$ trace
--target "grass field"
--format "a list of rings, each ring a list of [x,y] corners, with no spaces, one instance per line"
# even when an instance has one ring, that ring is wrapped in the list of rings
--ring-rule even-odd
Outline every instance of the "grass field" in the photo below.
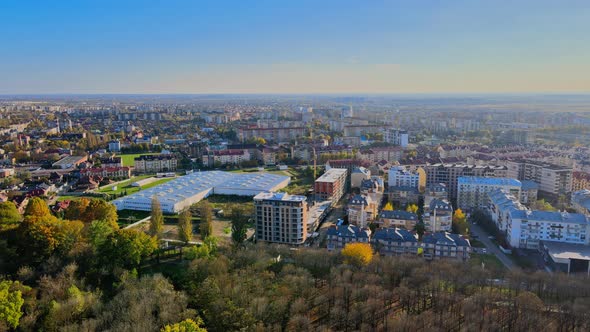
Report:
[[[139,153],[137,154],[125,154],[119,155],[122,159],[123,166],[134,166],[134,160],[135,158],[140,156],[141,155],[152,155],[157,153]]]
[[[117,189],[113,191],[111,185],[98,191],[101,193],[105,193],[111,195],[118,195],[122,192],[126,191],[127,195],[159,185],[165,183],[174,179],[175,178],[163,178],[153,182],[145,185],[141,187],[133,187],[131,184],[139,180],[144,179],[151,176],[138,176],[124,182],[117,184]]]
[[[480,254],[472,253],[469,262],[471,265],[481,267],[483,262],[486,269],[495,270],[499,271],[505,269],[504,265],[499,260],[497,257],[491,254]]]

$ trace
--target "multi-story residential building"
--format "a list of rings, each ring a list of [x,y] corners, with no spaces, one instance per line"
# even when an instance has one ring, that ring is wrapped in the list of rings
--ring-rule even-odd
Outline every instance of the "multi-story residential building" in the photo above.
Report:
[[[105,158],[101,158],[99,159],[101,168],[102,167],[123,167],[122,157],[112,156],[111,157]]]
[[[402,159],[404,150],[398,146],[391,146],[389,147],[373,147],[368,149],[360,150],[357,155],[357,157],[363,160],[373,162],[379,162],[384,160],[388,162],[396,162]]]
[[[498,228],[506,234],[506,239],[510,246],[514,248],[539,249],[540,241],[547,241],[577,244],[590,244],[590,222],[585,214],[554,211],[542,211],[530,210],[520,205],[514,196],[502,191],[495,191],[490,194],[490,205],[489,209],[492,219],[496,224]]]
[[[174,155],[168,154],[161,154],[159,155],[142,155],[134,159],[135,171],[139,173],[145,173],[168,172],[172,172],[177,170],[177,166],[178,160]]]
[[[451,205],[448,201],[444,200],[437,199],[433,199],[430,204],[424,207],[423,219],[425,226],[426,230],[430,232],[438,232],[442,231],[447,232],[451,231],[452,227],[452,220],[453,210]]]
[[[290,244],[296,245],[304,243],[307,237],[307,224],[308,220],[307,215],[308,211],[307,207],[306,196],[290,195],[286,193],[264,192],[254,196],[256,232],[256,239],[259,241]]]
[[[405,229],[395,228],[385,228],[383,229],[378,229],[372,236],[370,241],[377,252],[381,255],[416,255],[419,247],[416,235]]]
[[[488,197],[487,193],[498,189],[502,189],[518,197],[521,197],[521,182],[515,179],[507,178],[492,178],[469,176],[463,176],[458,178],[458,187],[457,206],[464,210],[469,210],[483,208],[488,205]]]
[[[422,168],[418,168],[415,172],[411,172],[407,170],[404,166],[394,166],[389,169],[388,176],[388,185],[391,187],[399,186],[404,187],[411,187],[419,189],[424,189],[426,182],[426,173]]]
[[[327,246],[328,250],[339,250],[343,248],[348,243],[354,243],[358,242],[363,243],[369,243],[371,232],[369,229],[363,229],[359,227],[352,225],[343,225],[339,226],[332,226],[328,229],[327,234]]]
[[[349,200],[347,208],[348,216],[348,220],[349,224],[356,225],[362,228],[366,227],[368,224],[374,220],[377,214],[378,202],[373,201],[370,195],[355,195]]]
[[[428,186],[440,183],[444,183],[449,191],[449,198],[453,199],[457,198],[457,181],[459,177],[464,176],[496,177],[507,177],[507,166],[485,166],[462,164],[434,164],[425,166],[427,177],[426,185]]]
[[[585,172],[581,172],[575,171],[573,172],[572,191],[579,191],[585,189],[590,189],[590,174]]]
[[[537,201],[538,196],[538,192],[539,186],[536,182],[528,180],[522,180],[521,182],[522,186],[521,189],[520,202],[524,204],[531,204]]]
[[[336,203],[342,198],[346,191],[346,187],[347,175],[348,171],[345,169],[333,168],[328,170],[321,176],[315,180],[314,187],[315,199],[321,201],[331,200],[332,202]]]
[[[225,165],[229,164],[234,165],[238,165],[244,161],[248,161],[251,160],[251,155],[247,149],[228,149],[226,150],[222,150],[208,151],[202,156],[203,165],[208,165],[206,166],[212,167],[217,164],[221,165]]]
[[[369,124],[365,125],[345,125],[343,129],[343,136],[359,136],[363,135],[368,134],[378,133],[382,131],[383,126],[379,125],[372,125]]]
[[[555,196],[568,194],[572,192],[573,172],[573,168],[569,166],[564,166],[531,160],[522,160],[518,161],[507,161],[508,173],[508,177],[520,180],[530,180],[539,184],[539,191],[540,191],[546,194]]]
[[[120,152],[121,150],[121,144],[119,140],[113,140],[108,143],[108,150],[112,152]]]
[[[461,260],[463,261],[469,259],[471,250],[471,246],[469,241],[460,235],[447,232],[438,232],[424,235],[422,240],[423,254],[424,258],[429,259],[448,259],[446,258]]]
[[[392,227],[397,228],[402,228],[408,230],[413,230],[416,224],[419,220],[418,216],[414,213],[403,210],[397,210],[391,211],[383,210],[378,215],[377,223],[379,227],[386,228]]]
[[[238,136],[241,141],[246,141],[252,138],[259,137],[263,138],[268,141],[277,142],[288,142],[295,139],[305,136],[306,127],[295,127],[273,128],[266,128],[255,127],[251,128],[238,128]]]
[[[401,186],[392,186],[394,187],[389,187],[388,192],[388,198],[390,202],[400,205],[410,204],[414,204],[418,203],[420,195],[419,189],[415,187]]]
[[[80,176],[98,176],[111,178],[124,178],[126,179],[131,177],[131,171],[130,167],[103,167],[99,168],[88,168],[80,170]]]
[[[571,198],[571,202],[574,209],[579,213],[585,214],[586,216],[590,217],[590,190],[584,189],[572,193]]]
[[[361,167],[354,168],[351,174],[351,188],[360,188],[363,180],[369,180],[371,177],[371,171],[366,168],[361,166]]]
[[[430,204],[430,203],[433,199],[448,200],[449,198],[449,192],[448,194],[447,186],[443,183],[437,183],[439,184],[434,184],[426,187],[426,188],[424,192],[424,205],[426,206]]]
[[[393,128],[387,128],[384,132],[384,138],[386,142],[403,147],[407,147],[409,143],[409,136],[407,131],[399,129]]]

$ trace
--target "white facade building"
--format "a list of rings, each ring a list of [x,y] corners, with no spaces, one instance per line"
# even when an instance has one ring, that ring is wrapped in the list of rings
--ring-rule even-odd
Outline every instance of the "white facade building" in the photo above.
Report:
[[[458,186],[457,205],[460,209],[467,210],[487,207],[488,203],[488,197],[487,193],[499,189],[501,189],[512,194],[516,197],[520,197],[522,184],[519,180],[508,178],[493,178],[469,176],[462,176],[458,178]]]

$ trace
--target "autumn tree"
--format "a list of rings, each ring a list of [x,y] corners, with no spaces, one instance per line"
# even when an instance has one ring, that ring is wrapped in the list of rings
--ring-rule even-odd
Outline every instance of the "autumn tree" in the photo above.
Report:
[[[18,327],[20,319],[23,314],[21,309],[24,303],[21,291],[12,286],[16,283],[15,282],[7,280],[0,281],[0,330],[7,330],[6,327],[14,329]],[[4,329],[2,325],[5,325]]]
[[[387,202],[383,209],[383,211],[393,211],[393,206],[391,202]]]
[[[0,203],[0,231],[3,230],[16,227],[22,219],[14,203],[9,201]]]
[[[452,224],[453,232],[460,234],[465,235],[468,233],[468,226],[466,216],[464,212],[460,209],[456,209],[454,212],[452,219]]]
[[[178,219],[178,235],[180,240],[186,243],[192,240],[193,229],[192,220],[192,215],[188,209],[181,212]]]
[[[373,255],[373,250],[369,244],[365,243],[355,242],[357,243],[347,243],[340,253],[344,257],[344,261],[348,264],[359,266],[363,266],[367,265],[372,261]]]
[[[532,203],[530,207],[534,210],[549,211],[557,211],[557,209],[551,205],[552,204],[548,202],[544,199],[540,199]]]
[[[408,204],[407,208],[406,206],[406,211],[409,212],[413,213],[417,213],[418,209],[418,206],[415,204]]]
[[[103,220],[108,222],[114,226],[117,224],[118,216],[117,217],[116,206],[101,199],[92,198],[94,199],[80,198],[80,199],[72,201],[66,210],[64,216],[65,219],[72,220],[79,220],[88,223],[97,220]]]
[[[67,254],[81,238],[84,225],[78,221],[70,221],[60,220],[52,216],[47,216],[43,218],[37,218],[35,222],[26,221],[20,226],[19,231],[21,239],[21,252],[24,257],[28,257],[35,261],[39,261],[50,256],[55,253],[61,255]]]
[[[24,213],[25,220],[34,221],[49,217],[51,216],[51,213],[46,202],[42,198],[38,197],[32,197],[28,203]]]
[[[213,227],[212,222],[213,215],[211,205],[206,201],[202,201],[200,209],[200,221],[199,228],[200,234],[202,239],[204,239],[208,236],[212,235],[213,231]]]
[[[201,327],[203,324],[202,318],[198,317],[195,319],[187,319],[181,322],[173,324],[167,325],[163,328],[162,328],[161,332],[207,332],[206,328]]]
[[[156,195],[152,196],[151,209],[151,215],[149,231],[150,235],[160,238],[162,234],[164,221],[163,215],[160,203]]]

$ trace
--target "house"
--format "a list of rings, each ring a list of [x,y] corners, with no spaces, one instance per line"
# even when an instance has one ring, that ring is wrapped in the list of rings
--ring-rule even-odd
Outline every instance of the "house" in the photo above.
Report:
[[[369,229],[363,229],[359,227],[352,225],[342,225],[340,226],[332,226],[328,229],[327,234],[327,246],[328,250],[339,250],[343,248],[348,243],[369,243],[371,232]]]
[[[439,199],[433,199],[430,204],[424,207],[424,213],[423,218],[426,230],[430,232],[435,232],[444,231],[446,232],[451,231],[452,225],[452,218],[453,210],[451,205],[448,201]]]
[[[416,235],[405,229],[395,228],[386,228],[382,229],[378,229],[372,236],[370,241],[376,252],[382,255],[403,255],[405,254],[416,255],[419,247],[417,237]]]
[[[371,179],[371,172],[366,168],[361,166],[353,169],[351,175],[351,188],[360,188],[362,183],[362,181]]]
[[[416,224],[419,220],[417,214],[410,212],[402,210],[395,210],[393,211],[381,211],[378,215],[377,224],[378,222],[379,227],[390,228],[388,227],[401,228],[408,230],[413,230]]]
[[[464,261],[470,258],[471,246],[469,240],[460,235],[447,232],[434,232],[436,233],[425,234],[422,239],[423,255],[425,259],[455,259]]]
[[[389,201],[399,205],[412,204],[418,203],[420,193],[417,187],[399,186],[392,186],[394,187],[389,187],[389,191],[388,195],[389,197]]]
[[[378,202],[373,201],[371,197],[367,195],[355,195],[348,201],[348,219],[350,224],[356,225],[361,227],[365,227],[372,221],[373,221],[377,213]]]

